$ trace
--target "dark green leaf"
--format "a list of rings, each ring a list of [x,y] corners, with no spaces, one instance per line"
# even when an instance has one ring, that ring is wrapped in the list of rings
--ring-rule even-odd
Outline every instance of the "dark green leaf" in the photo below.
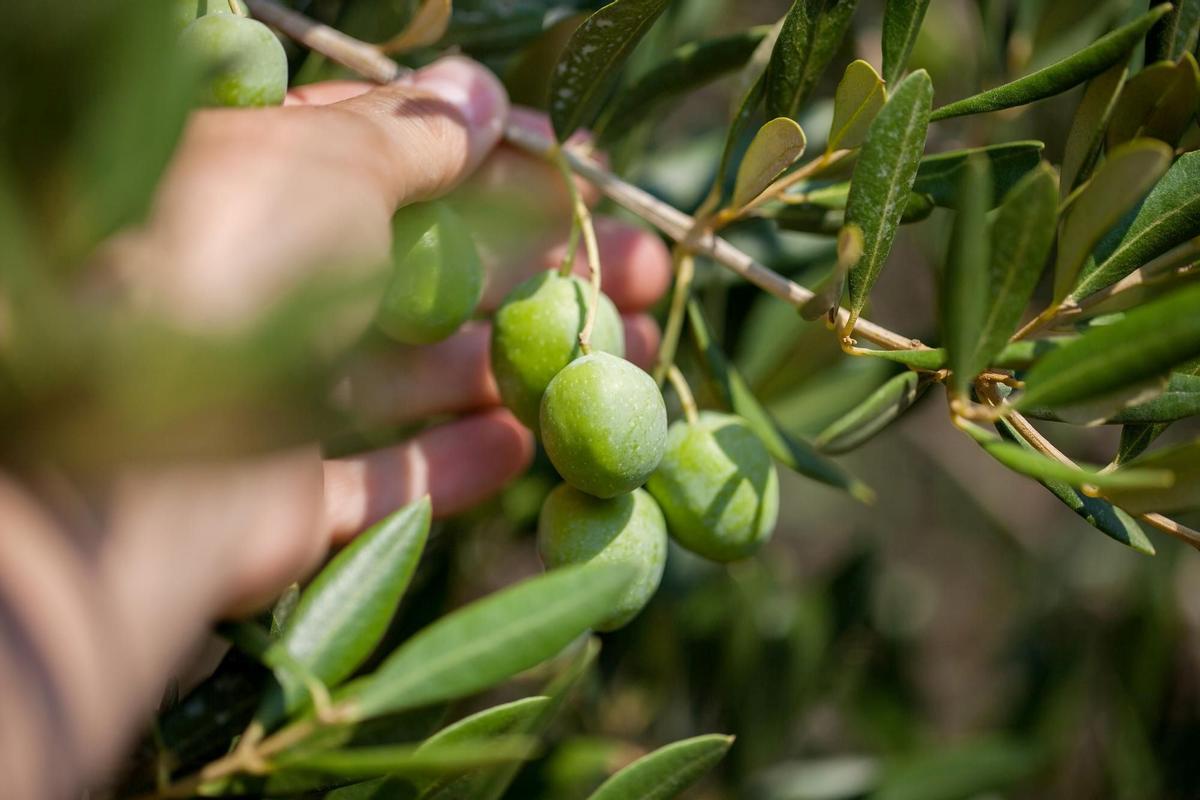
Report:
[[[824,429],[815,440],[815,445],[823,452],[831,454],[845,453],[864,444],[899,418],[917,401],[929,384],[915,372],[906,370],[883,384],[864,401]]]
[[[910,54],[916,41],[930,0],[886,0],[884,11],[882,37],[882,55],[883,77],[889,86],[895,85],[903,74]]]
[[[688,788],[720,761],[733,742],[733,737],[718,735],[706,735],[673,743],[640,758],[608,779],[590,796],[589,800],[670,800]]]
[[[986,366],[986,354],[978,350],[984,334],[985,317],[989,303],[990,240],[987,215],[992,193],[989,164],[986,158],[975,156],[967,161],[958,195],[959,201],[944,269],[940,308],[940,317],[948,364],[951,370],[951,390],[964,401],[968,399],[975,378]]]
[[[1117,103],[1107,133],[1106,144],[1109,149],[1137,137],[1151,137],[1175,146],[1194,118],[1200,98],[1200,68],[1191,53],[1186,53],[1177,61],[1151,64],[1130,78],[1125,84]]]
[[[1070,300],[1077,301],[1116,282],[1151,260],[1200,234],[1200,161],[1200,151],[1181,156],[1151,191],[1113,252],[1095,267],[1085,268],[1083,278],[1069,296]]]
[[[1059,336],[1039,339],[1025,339],[1007,344],[994,359],[994,366],[1012,369],[1025,369],[1032,365],[1035,361],[1050,352],[1061,347],[1077,338],[1072,336]]]
[[[1110,325],[1092,327],[1087,333],[1041,358],[1025,376],[1026,389],[1017,401],[1018,407],[1064,407],[1111,394],[1167,373],[1174,367],[1200,354],[1200,285],[1191,285],[1125,314],[1124,318]]]
[[[988,738],[920,751],[886,769],[880,790],[871,795],[871,800],[962,800],[998,792],[1005,794],[1037,770],[1039,763],[1038,752],[1027,741],[1005,738]]]
[[[765,74],[766,106],[768,115],[772,117],[794,117],[807,98],[829,62],[835,54],[849,25],[857,0],[795,0],[785,17]]]
[[[840,205],[827,205],[823,202],[819,203],[789,203],[769,211],[766,215],[777,222],[782,229],[828,235],[834,235],[845,229],[846,224],[843,195]],[[926,220],[936,208],[928,195],[910,192],[899,222],[902,226]]]
[[[1163,60],[1173,61],[1195,49],[1200,28],[1200,0],[1173,0],[1173,9],[1153,26],[1147,35],[1146,46],[1146,62],[1151,63]]]
[[[812,445],[784,431],[756,399],[740,374],[720,350],[697,303],[693,299],[688,306],[688,316],[693,339],[716,389],[727,408],[743,417],[763,442],[772,455],[790,468],[813,479],[847,491],[862,502],[870,502],[874,496],[870,488],[846,473],[839,465],[817,452]]]
[[[1128,57],[1152,25],[1165,15],[1172,6],[1164,3],[1155,7],[1132,22],[1113,31],[1082,50],[1065,59],[1020,79],[938,108],[932,113],[931,120],[935,121],[963,115],[983,113],[1026,104],[1061,93],[1099,74]]]
[[[857,355],[882,359],[924,371],[934,371],[944,368],[947,363],[947,354],[944,348],[923,348],[908,350],[881,350],[859,349],[855,351]]]
[[[348,684],[336,699],[350,703],[357,718],[365,718],[471,694],[501,681],[554,655],[607,614],[633,574],[622,565],[587,564],[575,567],[566,567],[520,583],[442,618],[400,646],[373,674]]]
[[[1155,424],[1126,424],[1122,429],[1117,454],[1112,462],[1117,465],[1123,465],[1134,459],[1142,453],[1169,427],[1169,423],[1157,423]]]
[[[778,117],[767,122],[759,130],[750,144],[739,166],[731,202],[734,208],[740,208],[753,200],[802,155],[806,146],[806,135],[795,121],[786,117]]]
[[[1089,81],[1075,113],[1068,136],[1061,169],[1060,192],[1064,198],[1082,182],[1089,178],[1101,153],[1109,123],[1128,74],[1127,64],[1119,61],[1107,70]]]
[[[835,93],[834,110],[826,150],[826,154],[841,149],[851,149],[859,146],[865,138],[871,123],[886,102],[887,94],[883,81],[870,64],[860,59],[848,65]]]
[[[1056,304],[1072,294],[1085,261],[1102,238],[1135,204],[1141,200],[1170,165],[1172,152],[1168,145],[1152,139],[1136,139],[1113,150],[1091,178],[1078,192],[1065,213],[1061,231],[1055,268],[1053,297]]]
[[[1090,497],[1064,482],[1053,480],[1038,480],[1044,487],[1085,521],[1113,539],[1139,552],[1151,555],[1155,554],[1155,549],[1142,529],[1130,515],[1102,499]],[[1018,436],[1015,430],[1004,420],[997,425],[1008,438],[1027,451],[1034,452],[1033,446]]]
[[[846,222],[858,225],[864,233],[864,256],[849,275],[849,329],[861,312],[889,254],[898,225],[914,183],[920,158],[924,148],[933,89],[928,74],[922,70],[910,74],[897,88],[873,122],[853,173],[846,209]]]
[[[1177,372],[1171,375],[1166,390],[1149,400],[1124,407],[1104,421],[1111,424],[1149,425],[1173,422],[1200,414],[1200,377]],[[1065,421],[1051,409],[1035,408],[1025,410],[1027,416],[1044,419]]]
[[[282,767],[352,778],[360,778],[384,775],[426,776],[460,772],[530,759],[538,750],[538,741],[525,736],[509,736],[444,744],[432,749],[401,745],[367,747],[328,751],[300,751],[282,754],[272,762]]]
[[[1118,475],[1127,470],[1168,470],[1174,474],[1174,483],[1167,488],[1115,488],[1104,491],[1105,497],[1131,513],[1167,513],[1193,510],[1200,507],[1200,439],[1182,444],[1142,455],[1124,464],[1111,474]]]
[[[586,20],[573,34],[556,68],[551,84],[550,114],[558,141],[564,141],[583,123],[599,93],[668,4],[670,0],[613,0]]]
[[[805,304],[800,311],[803,318],[809,321],[813,321],[823,316],[828,316],[831,325],[836,321],[836,312],[839,307],[844,290],[847,275],[862,255],[862,232],[857,226],[850,225],[842,228],[838,231],[837,259],[830,274],[824,283]]]
[[[1017,141],[983,147],[958,150],[924,157],[920,162],[913,188],[915,192],[929,195],[938,206],[954,207],[956,203],[956,192],[962,178],[962,173],[969,158],[977,154],[988,157],[993,181],[993,204],[997,203],[1023,177],[1040,163],[1043,143],[1036,141]]]
[[[679,48],[666,59],[644,74],[617,98],[611,115],[605,120],[603,139],[617,140],[651,116],[655,109],[740,67],[748,61],[770,30],[770,26],[759,26],[732,35],[706,41],[689,43]]]

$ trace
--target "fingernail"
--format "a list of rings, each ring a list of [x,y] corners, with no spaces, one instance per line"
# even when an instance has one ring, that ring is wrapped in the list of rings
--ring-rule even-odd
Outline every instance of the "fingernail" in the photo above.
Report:
[[[412,80],[413,85],[436,95],[459,111],[473,131],[493,140],[500,138],[508,111],[508,98],[500,81],[485,67],[467,58],[452,56],[443,59],[415,73]]]

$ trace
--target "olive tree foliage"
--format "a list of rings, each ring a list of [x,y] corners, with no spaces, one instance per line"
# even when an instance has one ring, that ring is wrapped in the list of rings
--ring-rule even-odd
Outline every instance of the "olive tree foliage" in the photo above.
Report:
[[[291,4],[375,46],[285,29],[292,83],[321,78],[349,55],[389,56],[376,81],[456,47],[488,62],[548,111],[558,143],[587,126],[611,150],[617,171],[646,145],[648,129],[686,96],[721,78],[734,89],[718,148],[692,214],[684,214],[567,146],[511,135],[512,143],[580,174],[673,241],[677,273],[655,379],[670,381],[693,421],[691,381],[702,403],[735,416],[778,464],[866,503],[875,493],[834,458],[864,445],[924,399],[943,395],[949,408],[947,435],[966,435],[988,457],[1039,484],[1098,531],[1140,553],[1153,554],[1159,532],[1200,546],[1200,535],[1169,517],[1200,507],[1200,440],[1154,446],[1170,425],[1200,413],[1200,286],[1192,280],[1200,253],[1200,75],[1194,54],[1200,17],[1198,0],[1142,7],[1087,45],[974,95],[943,102],[926,70],[908,68],[929,2],[887,2],[881,20],[864,20],[855,0],[794,0],[779,20],[667,48],[648,46],[690,9],[672,0],[430,0]],[[444,334],[470,315],[479,294],[477,267],[458,218],[426,210],[437,230],[429,252],[415,249],[424,230],[405,236],[406,279],[460,268],[450,299],[471,301],[434,325],[415,301],[438,286],[310,285],[238,341],[215,344],[95,305],[79,308],[68,287],[100,241],[141,217],[193,99],[212,95],[194,61],[177,58],[167,5],[124,0],[76,6],[42,39],[20,35],[47,23],[41,4],[17,0],[0,35],[0,74],[40,72],[47,81],[0,84],[0,110],[27,108],[25,120],[1,127],[0,240],[4,242],[3,445],[14,460],[37,453],[92,466],[132,447],[139,455],[206,453],[214,437],[162,436],[202,409],[230,410],[242,447],[259,449],[317,436],[344,450],[346,421],[325,403],[337,364],[313,362],[311,343],[342,305],[371,295],[398,309],[391,325],[417,341]],[[336,555],[312,582],[282,598],[269,618],[220,628],[241,653],[265,667],[266,683],[207,684],[166,711],[155,726],[153,767],[132,773],[122,791],[329,797],[499,798],[508,791],[523,762],[537,755],[564,704],[596,658],[601,629],[637,578],[633,566],[609,561],[560,566],[397,634],[392,623],[421,567],[431,526],[427,499],[393,513]],[[813,437],[800,436],[758,399],[745,362],[725,353],[705,295],[721,268],[781,299],[839,346],[842,358],[882,363],[878,384]],[[948,226],[936,288],[937,320],[927,342],[869,321],[880,278],[906,228]],[[593,798],[671,798],[702,777],[732,746],[729,737],[702,734],[635,759],[596,789]],[[1037,101],[1075,103],[1062,154],[1051,160],[1040,141],[978,141],[968,148],[939,148],[958,119],[1017,112]],[[820,247],[821,275],[772,269],[729,242],[746,229],[804,233]],[[1038,430],[1040,421],[1121,428],[1110,464],[1080,464]],[[523,673],[544,683],[536,693],[444,723],[448,708]],[[863,29],[880,36],[882,64],[854,59],[851,35]],[[277,24],[279,3],[248,0],[249,13]],[[588,240],[589,212],[578,204],[573,235]],[[136,375],[140,397],[120,391]],[[580,313],[570,329],[591,329]]]

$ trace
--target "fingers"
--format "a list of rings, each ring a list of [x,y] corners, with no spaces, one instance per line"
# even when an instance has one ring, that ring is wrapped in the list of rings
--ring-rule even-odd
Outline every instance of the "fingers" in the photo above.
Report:
[[[500,81],[482,65],[462,57],[448,57],[414,73],[409,79],[353,96],[330,107],[363,116],[376,124],[379,134],[379,161],[385,188],[395,206],[425,200],[443,194],[479,166],[500,140],[509,109],[507,96]],[[331,87],[319,91],[331,94],[338,89]]]
[[[344,541],[393,510],[429,493],[435,517],[445,517],[465,510],[491,496],[529,467],[533,453],[533,436],[506,410],[492,410],[432,428],[403,444],[354,457],[325,461],[326,520],[334,542]]]
[[[284,106],[309,105],[318,106],[336,103],[364,94],[376,88],[375,84],[360,81],[340,80],[334,80],[304,85],[292,89],[286,94]]]

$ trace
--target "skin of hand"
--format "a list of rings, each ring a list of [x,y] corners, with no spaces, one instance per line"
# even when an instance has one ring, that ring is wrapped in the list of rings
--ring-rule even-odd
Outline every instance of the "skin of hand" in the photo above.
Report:
[[[500,404],[488,363],[489,325],[474,321],[443,342],[427,347],[395,346],[352,364],[340,389],[345,401],[374,419],[405,423],[441,413],[458,416],[392,448],[324,461],[316,445],[247,460],[124,470],[113,477],[98,503],[85,503],[55,480],[0,480],[0,641],[0,768],[14,797],[65,797],[86,783],[104,780],[163,690],[216,617],[261,607],[290,582],[307,576],[329,552],[393,509],[428,493],[437,516],[450,515],[482,502],[527,468],[534,448],[531,436]],[[506,122],[551,132],[544,117],[510,107],[500,82],[476,63],[452,56],[386,88],[340,81],[296,89],[281,109],[200,111],[191,120],[145,227],[114,240],[98,270],[136,306],[164,316],[185,329],[220,332],[245,325],[288,291],[322,269],[376,269],[388,259],[392,215],[398,207],[455,191],[483,197],[524,193],[542,219],[520,241],[480,242],[490,276],[483,306],[493,309],[508,289],[532,273],[560,264],[569,223],[569,202],[559,174],[547,165],[500,143]],[[670,256],[655,234],[603,216],[597,222],[606,291],[624,314],[629,358],[648,367],[658,345],[658,329],[644,312],[666,292],[670,279]]]

